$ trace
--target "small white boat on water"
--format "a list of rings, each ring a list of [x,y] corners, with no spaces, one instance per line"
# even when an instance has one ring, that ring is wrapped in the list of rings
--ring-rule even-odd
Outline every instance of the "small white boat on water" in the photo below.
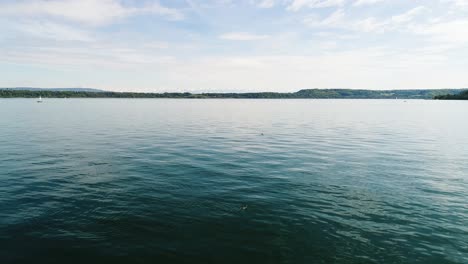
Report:
[[[37,101],[37,103],[42,103],[42,97],[40,96]]]

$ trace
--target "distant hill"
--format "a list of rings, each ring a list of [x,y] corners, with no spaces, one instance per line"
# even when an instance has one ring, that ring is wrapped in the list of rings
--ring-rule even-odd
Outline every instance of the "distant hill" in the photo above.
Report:
[[[436,97],[433,99],[441,100],[468,100],[468,90],[460,93],[454,94],[450,94],[434,96]]]
[[[23,87],[15,87],[13,88],[0,88],[0,90],[5,90],[24,91],[56,91],[61,92],[59,91],[84,92],[104,92],[106,91],[92,88],[43,88]]]
[[[393,99],[397,98],[402,99],[431,99],[436,96],[454,93],[460,93],[466,89],[423,89],[401,90],[373,90],[351,89],[304,89],[306,90],[301,90],[295,93],[296,97],[301,98],[322,98],[353,99]]]
[[[432,99],[436,96],[443,95],[450,93],[460,93],[466,89],[425,89],[403,90],[374,90],[352,89],[304,89],[297,92],[291,93],[275,93],[271,92],[253,93],[204,93],[197,95],[200,96],[210,98],[280,98],[303,99],[396,99],[394,98],[403,99]]]
[[[368,90],[346,89],[306,89],[291,93],[260,92],[252,93],[154,93],[118,92],[113,92],[84,88],[59,88],[49,89],[27,88],[10,88],[6,89],[0,89],[0,98],[32,98],[41,96],[47,98],[197,98],[201,99],[220,98],[257,99],[397,99],[431,99],[450,94],[459,94],[467,89],[443,89],[437,90],[433,89],[411,90]]]

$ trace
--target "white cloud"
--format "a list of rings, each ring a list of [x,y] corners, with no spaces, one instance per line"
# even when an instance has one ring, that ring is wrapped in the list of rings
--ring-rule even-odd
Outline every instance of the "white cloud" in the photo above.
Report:
[[[260,40],[265,39],[269,37],[269,35],[261,35],[253,34],[245,32],[230,32],[232,33],[228,33],[220,35],[219,38],[226,40],[243,41],[247,41]]]
[[[297,11],[303,8],[318,8],[331,7],[340,6],[344,5],[345,1],[346,0],[293,0],[287,8],[289,10],[293,11]]]
[[[357,6],[367,5],[374,4],[385,1],[386,0],[358,0],[352,5]]]
[[[339,9],[324,19],[320,19],[320,18],[314,15],[305,18],[304,21],[305,24],[312,27],[342,27],[346,22],[344,21],[345,15],[344,11],[340,9]]]
[[[433,41],[446,43],[449,44],[465,45],[468,44],[468,19],[457,19],[459,20],[446,21],[420,25],[415,25],[411,27],[413,33],[422,35],[430,37]]]
[[[456,5],[454,6],[464,7],[468,7],[468,0],[441,0],[442,3],[450,3]]]
[[[322,27],[337,28],[354,31],[363,32],[370,32],[383,33],[392,30],[400,29],[402,26],[406,25],[415,19],[419,15],[425,11],[425,7],[420,6],[398,15],[396,15],[386,19],[378,19],[374,17],[363,18],[355,20],[347,18],[344,11],[341,8],[322,20],[316,16],[307,17],[303,20],[305,24],[311,27]]]
[[[20,31],[34,37],[38,38],[47,39],[51,39],[59,41],[75,41],[88,42],[93,41],[93,37],[88,33],[84,31],[64,25],[50,22],[28,22],[24,23],[20,23],[14,26]]]
[[[139,7],[133,7],[125,6],[118,0],[33,0],[19,1],[15,3],[5,4],[0,4],[0,15],[7,16],[24,16],[29,17],[33,16],[37,17],[48,16],[94,25],[100,25],[110,23],[115,20],[141,14],[154,14],[175,20],[182,19],[184,15],[177,10],[165,7],[156,2]]]
[[[388,20],[384,20],[382,21],[377,19],[373,17],[369,17],[369,18],[362,19],[354,22],[353,24],[352,22],[352,30],[363,32],[371,32],[382,33],[388,30],[389,25],[389,21]]]
[[[258,7],[263,8],[272,8],[276,3],[276,1],[274,0],[261,0],[257,5]]]
[[[392,16],[391,21],[395,22],[396,23],[404,23],[412,21],[414,18],[426,11],[427,11],[427,8],[423,6],[418,6],[402,14],[398,15]]]
[[[35,64],[40,65],[53,65],[67,68],[88,67],[96,67],[100,69],[135,69],[142,70],[149,66],[168,66],[174,62],[174,58],[170,56],[158,53],[155,49],[144,44],[133,47],[120,46],[113,43],[94,43],[85,47],[74,45],[64,45],[28,47],[20,47],[14,50],[8,50],[0,57],[3,61]]]

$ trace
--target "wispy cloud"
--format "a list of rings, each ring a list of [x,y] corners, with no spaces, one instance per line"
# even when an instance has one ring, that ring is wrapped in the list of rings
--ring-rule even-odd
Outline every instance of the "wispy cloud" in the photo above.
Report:
[[[399,29],[410,22],[425,11],[428,9],[424,7],[419,6],[397,15],[391,16],[390,18],[380,19],[373,17],[362,18],[353,20],[354,19],[347,18],[345,13],[341,8],[327,17],[322,19],[316,16],[309,16],[304,19],[305,24],[311,27],[324,27],[337,28],[354,31],[363,32],[376,32],[381,33],[393,30]]]
[[[381,2],[386,1],[384,0],[358,0],[352,5],[357,6],[359,6],[375,4]]]
[[[454,6],[464,7],[468,7],[468,0],[441,0],[442,3],[450,3],[456,5]]]
[[[230,33],[226,33],[219,36],[220,39],[238,41],[249,41],[260,40],[264,39],[269,38],[269,35],[263,35],[255,34],[244,32],[232,32]]]
[[[258,7],[261,8],[271,8],[276,5],[276,0],[260,0],[257,4]]]
[[[28,22],[20,23],[15,25],[17,29],[21,32],[39,39],[52,39],[58,41],[71,41],[90,42],[94,40],[93,36],[89,33],[85,31],[62,24],[59,24],[47,21],[37,21],[33,22]]]
[[[339,9],[327,17],[323,19],[322,19],[316,15],[313,15],[305,18],[304,21],[305,24],[312,27],[342,27],[346,25],[345,18],[345,12],[341,9]]]
[[[380,3],[387,0],[251,0],[257,7],[262,8],[271,8],[277,5],[284,5],[288,8],[286,9],[292,11],[297,11],[302,9],[309,8],[314,9],[319,8],[342,7],[348,4],[356,7],[360,6],[369,5]],[[466,1],[464,0],[445,0],[448,1]]]
[[[79,22],[94,25],[101,25],[110,23],[116,20],[141,14],[152,14],[157,15],[174,20],[181,20],[184,16],[180,11],[162,6],[159,2],[153,2],[140,7],[131,7],[123,5],[120,1],[116,0],[29,0],[27,1],[18,1],[14,3],[6,3],[0,4],[0,15],[7,16],[38,17],[47,17],[62,18],[71,21]]]
[[[413,33],[421,35],[428,37],[433,41],[449,44],[456,45],[464,45],[468,44],[468,19],[457,19],[453,20],[434,22],[428,24],[418,25],[412,25],[411,29]]]
[[[297,11],[303,8],[320,8],[329,7],[340,6],[344,5],[346,1],[344,0],[292,0],[292,1],[287,8],[289,10],[293,11]]]

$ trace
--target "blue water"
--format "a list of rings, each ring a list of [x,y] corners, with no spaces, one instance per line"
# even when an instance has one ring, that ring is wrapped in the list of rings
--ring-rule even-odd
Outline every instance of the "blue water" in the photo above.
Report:
[[[468,263],[468,121],[468,106],[466,102],[379,100],[207,100],[131,99],[45,99],[41,105],[33,99],[1,99],[0,104],[0,263]]]

